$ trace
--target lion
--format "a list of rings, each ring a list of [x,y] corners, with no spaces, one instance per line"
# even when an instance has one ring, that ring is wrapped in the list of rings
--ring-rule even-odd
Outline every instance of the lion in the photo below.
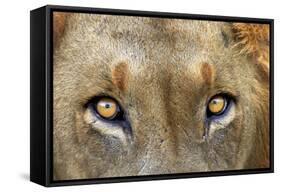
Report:
[[[269,148],[269,24],[261,24],[183,19],[78,13],[53,12],[53,166],[53,180],[64,180],[151,175],[266,168],[270,167]]]

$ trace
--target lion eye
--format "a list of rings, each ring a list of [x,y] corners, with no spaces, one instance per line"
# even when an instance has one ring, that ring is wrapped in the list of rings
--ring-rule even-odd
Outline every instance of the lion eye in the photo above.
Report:
[[[117,103],[113,99],[107,98],[101,98],[97,101],[96,106],[96,110],[98,114],[99,115],[104,118],[107,119],[111,119],[115,117],[118,111],[118,107],[119,107]]]
[[[111,123],[125,121],[126,119],[125,114],[118,102],[113,98],[108,96],[96,96],[88,101],[85,105],[85,107],[89,109],[89,110],[93,112],[91,113],[102,120],[105,120]]]
[[[227,108],[228,104],[228,101],[226,97],[222,95],[217,95],[213,97],[212,97],[209,102],[208,104],[207,111],[208,116],[215,116],[213,115],[217,116],[223,114]]]

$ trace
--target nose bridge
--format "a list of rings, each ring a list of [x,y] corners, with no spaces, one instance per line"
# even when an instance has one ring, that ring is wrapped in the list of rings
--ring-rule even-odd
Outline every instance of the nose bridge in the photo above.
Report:
[[[142,174],[162,174],[175,172],[176,166],[177,153],[176,152],[176,145],[175,136],[171,133],[170,128],[164,123],[159,124],[161,125],[157,124],[155,125],[154,129],[160,129],[163,131],[151,131],[151,134],[143,152],[140,159],[139,158],[140,162],[141,168],[140,166],[139,173]]]
[[[147,101],[150,109],[146,115],[145,126],[144,126],[146,130],[143,130],[144,138],[145,138],[143,152],[140,156],[139,160],[141,165],[140,170],[139,169],[140,174],[154,173],[169,173],[173,172],[176,168],[177,150],[177,135],[176,128],[170,118],[172,114],[169,107],[169,90],[170,92],[169,86],[167,81],[161,81],[160,85],[153,95],[149,101]]]
[[[146,137],[150,139],[148,140],[147,141],[147,145],[150,146],[154,146],[155,148],[154,147],[155,150],[163,148],[168,148],[172,146],[175,142],[175,136],[173,125],[168,118],[169,118],[169,113],[168,115],[165,109],[166,104],[159,100],[157,103],[151,104],[150,105],[152,109],[145,121],[145,126],[147,130],[145,131]]]
[[[170,105],[170,90],[171,92],[170,83],[170,77],[169,73],[165,72],[167,73],[162,72],[163,75],[161,77],[157,83],[157,89],[154,89],[154,94],[151,98],[150,103],[149,102],[150,109],[149,113],[150,113],[148,122],[151,122],[151,125],[148,125],[152,131],[152,138],[155,138],[154,139],[150,141],[160,148],[168,148],[172,147],[175,142],[176,137],[174,123],[175,122],[171,121],[172,113]]]

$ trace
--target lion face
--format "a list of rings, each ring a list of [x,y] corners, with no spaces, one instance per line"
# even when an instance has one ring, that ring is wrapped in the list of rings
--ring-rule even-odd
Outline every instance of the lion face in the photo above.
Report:
[[[147,175],[258,168],[269,167],[268,116],[269,95],[268,62],[268,25],[172,19],[101,15],[72,13],[64,17],[63,33],[55,38],[54,58],[54,179],[59,180],[124,176]],[[57,31],[63,31],[59,27]]]

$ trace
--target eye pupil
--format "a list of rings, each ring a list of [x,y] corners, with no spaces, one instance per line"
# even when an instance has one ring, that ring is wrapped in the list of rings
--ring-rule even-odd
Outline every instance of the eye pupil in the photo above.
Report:
[[[227,104],[226,98],[223,96],[217,95],[219,96],[214,96],[210,101],[208,105],[208,109],[209,115],[219,115],[225,111]]]
[[[96,106],[96,111],[98,114],[100,116],[106,119],[111,119],[115,117],[118,111],[118,105],[116,101],[112,99],[108,98],[101,98],[97,101]]]

